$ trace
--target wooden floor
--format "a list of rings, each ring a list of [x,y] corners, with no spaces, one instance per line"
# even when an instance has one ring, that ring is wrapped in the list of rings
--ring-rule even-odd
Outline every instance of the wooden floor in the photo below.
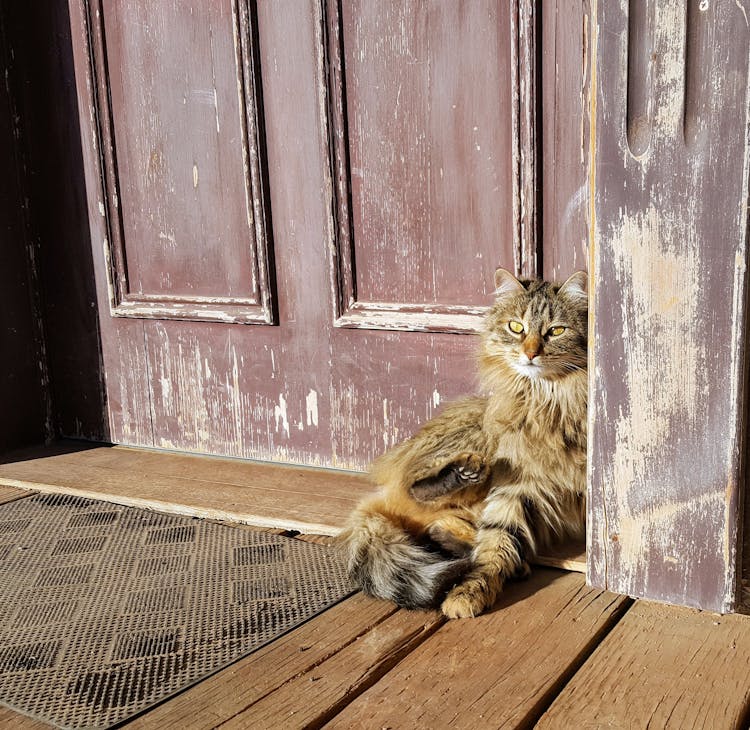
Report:
[[[750,719],[750,616],[724,616],[632,600],[587,587],[581,573],[539,566],[528,581],[511,585],[493,611],[476,619],[446,622],[436,612],[411,612],[355,594],[281,638],[127,724],[127,728],[432,728],[540,727],[545,728],[746,728]],[[289,467],[287,472],[262,472],[266,483],[243,484],[238,478],[240,462],[121,449],[61,450],[68,453],[18,455],[0,467],[0,502],[20,497],[28,491],[66,491],[174,511],[205,510],[206,516],[259,521],[276,529],[293,524],[308,531],[335,532],[342,516],[368,487],[359,476],[341,474],[342,485],[330,487],[328,473]],[[42,728],[48,726],[0,706],[0,728]],[[308,487],[315,493],[316,511],[307,514]]]

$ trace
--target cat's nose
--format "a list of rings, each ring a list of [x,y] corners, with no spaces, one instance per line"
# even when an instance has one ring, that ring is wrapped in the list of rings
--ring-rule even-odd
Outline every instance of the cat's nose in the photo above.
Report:
[[[523,344],[523,351],[527,358],[531,361],[541,353],[542,344],[539,338],[531,335],[526,338]]]

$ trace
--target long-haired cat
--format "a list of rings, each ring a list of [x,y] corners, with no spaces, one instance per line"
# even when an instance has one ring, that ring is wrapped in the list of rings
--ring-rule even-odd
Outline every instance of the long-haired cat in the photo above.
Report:
[[[586,273],[578,272],[561,285],[540,281],[520,281],[501,268],[495,274],[496,301],[487,315],[481,341],[479,368],[484,395],[455,401],[413,435],[372,464],[371,477],[380,489],[356,508],[339,540],[346,553],[350,576],[366,592],[408,608],[440,606],[448,618],[475,616],[493,604],[507,579],[528,572],[528,561],[539,547],[567,536],[584,535],[587,401],[587,312]]]

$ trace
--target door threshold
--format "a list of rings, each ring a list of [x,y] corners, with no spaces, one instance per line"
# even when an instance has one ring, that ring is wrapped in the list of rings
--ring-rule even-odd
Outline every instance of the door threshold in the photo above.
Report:
[[[373,486],[363,473],[171,452],[120,446],[100,445],[64,441],[50,446],[30,449],[5,456],[0,464],[0,485],[41,492],[67,494],[180,515],[293,531],[309,535],[336,535],[341,531],[347,517],[361,499],[372,492]],[[566,543],[538,556],[535,563],[585,573],[585,547],[580,543]]]

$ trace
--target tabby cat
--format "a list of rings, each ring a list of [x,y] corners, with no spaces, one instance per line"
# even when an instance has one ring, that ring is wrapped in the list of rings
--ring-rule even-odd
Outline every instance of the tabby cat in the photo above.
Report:
[[[409,608],[438,606],[448,618],[476,616],[493,604],[507,579],[529,573],[528,561],[541,546],[567,536],[582,537],[584,529],[587,404],[587,301],[585,272],[577,272],[561,285],[540,281],[520,281],[503,268],[495,274],[496,300],[486,318],[479,359],[483,395],[453,402],[414,435],[378,459],[371,468],[371,478],[381,488],[357,507],[340,538],[352,579],[365,592]]]

